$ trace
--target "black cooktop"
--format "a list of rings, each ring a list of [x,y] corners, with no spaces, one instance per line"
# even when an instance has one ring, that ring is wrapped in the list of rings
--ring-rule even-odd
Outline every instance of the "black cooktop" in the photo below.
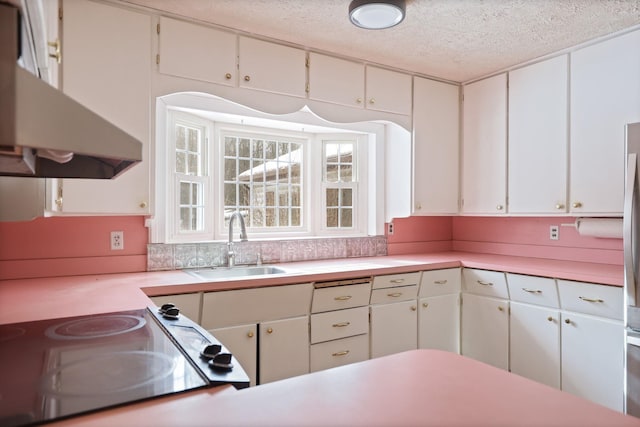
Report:
[[[232,384],[239,388],[248,386],[248,377],[233,358],[234,369],[212,369],[199,354],[206,345],[218,343],[211,335],[182,315],[169,319],[165,318],[154,307],[147,309],[7,325],[0,325],[0,427],[9,427],[38,424],[104,408],[174,393],[223,384]]]

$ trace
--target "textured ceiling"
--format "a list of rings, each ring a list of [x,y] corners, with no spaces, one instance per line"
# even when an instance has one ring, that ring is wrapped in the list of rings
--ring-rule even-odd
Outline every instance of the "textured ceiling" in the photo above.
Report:
[[[391,29],[373,31],[360,29],[350,23],[347,16],[350,0],[125,0],[131,3],[299,45],[310,49],[332,52],[342,55],[448,80],[464,82],[609,34],[640,24],[640,0],[407,0],[407,16],[401,24]]]

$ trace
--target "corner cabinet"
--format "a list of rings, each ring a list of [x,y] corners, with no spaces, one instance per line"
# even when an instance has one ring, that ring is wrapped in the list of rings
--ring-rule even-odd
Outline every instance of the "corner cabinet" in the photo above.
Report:
[[[462,181],[462,202],[461,213],[466,214],[506,214],[507,163],[507,74],[500,74],[483,80],[463,86],[463,130]]]
[[[527,214],[567,214],[567,189],[568,103],[568,55],[563,55],[536,64],[518,69],[509,73],[509,97],[508,190],[508,213]]]
[[[60,213],[139,214],[150,214],[150,93],[152,58],[151,48],[152,28],[151,16],[114,5],[78,0],[65,0],[62,4],[63,9],[62,30],[62,90],[68,95],[141,141],[143,145],[143,161],[112,180],[97,180],[71,179],[55,180],[56,193],[63,196],[52,208]],[[67,126],[77,126],[71,121]]]
[[[423,272],[420,286],[418,306],[418,348],[425,349],[438,349],[455,353],[460,353],[460,306],[461,272],[460,268],[427,271]]]
[[[443,83],[414,76],[413,139],[413,192],[412,215],[457,214],[459,198],[459,86]]]
[[[620,215],[623,209],[623,198],[625,157],[624,125],[640,120],[640,31],[635,31],[579,50],[571,54],[571,117],[570,212],[576,214],[611,214]]]

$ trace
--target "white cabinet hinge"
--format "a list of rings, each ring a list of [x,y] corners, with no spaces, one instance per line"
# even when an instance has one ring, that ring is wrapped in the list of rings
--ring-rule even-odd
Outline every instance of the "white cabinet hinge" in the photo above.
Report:
[[[61,20],[63,19],[63,11],[62,7],[59,7],[58,10],[58,19]]]

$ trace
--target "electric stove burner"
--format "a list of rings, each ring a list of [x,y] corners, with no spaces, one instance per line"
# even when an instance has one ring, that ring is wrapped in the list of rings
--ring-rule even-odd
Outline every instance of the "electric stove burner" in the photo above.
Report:
[[[173,373],[176,366],[175,359],[162,353],[147,351],[122,351],[103,354],[71,362],[61,366],[47,373],[42,379],[42,391],[46,394],[58,397],[85,397],[109,395],[128,391],[154,383],[162,381]],[[98,389],[95,384],[101,385]]]
[[[66,340],[79,340],[113,336],[133,331],[143,327],[147,321],[142,317],[123,314],[108,315],[95,317],[90,317],[72,320],[61,324],[55,325],[47,329],[45,333],[48,338]]]

